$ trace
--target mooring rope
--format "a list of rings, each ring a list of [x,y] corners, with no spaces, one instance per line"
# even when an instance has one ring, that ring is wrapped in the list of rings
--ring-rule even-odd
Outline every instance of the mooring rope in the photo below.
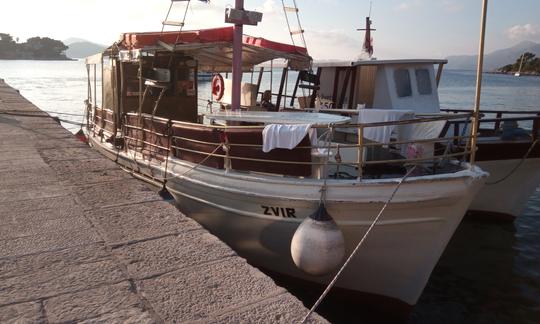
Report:
[[[323,168],[324,179],[323,184],[320,190],[321,194],[320,199],[320,203],[325,206],[326,201],[327,185],[327,181],[328,177],[327,170],[328,164],[330,157],[331,151],[330,149],[331,145],[331,141],[333,133],[333,124],[330,124],[325,132],[321,135],[321,139],[324,135],[325,141],[326,153],[326,157],[325,162]],[[317,144],[317,151],[318,149],[318,142]]]
[[[58,122],[62,122],[78,126],[82,126],[83,124],[81,123],[65,119],[60,118],[56,116],[44,115],[33,114],[19,113],[8,111],[0,111],[0,114],[15,116],[28,117],[46,118],[50,118]]]
[[[528,157],[539,140],[537,138],[531,145],[526,153],[523,157],[510,172],[500,179],[496,181],[492,182],[486,182],[485,186],[486,185],[495,185],[500,183],[504,181],[512,175],[525,161]]]
[[[300,323],[306,323],[310,316],[320,304],[335,284],[337,280],[340,276],[343,271],[348,265],[359,249],[371,231],[382,215],[384,211],[394,197],[404,180],[416,169],[416,164],[402,177],[396,186],[391,195],[381,209],[360,241],[339,270],[319,298],[312,307]]]
[[[189,172],[195,169],[207,161],[210,157],[214,156],[218,149],[222,147],[225,143],[220,143],[216,148],[203,159],[199,162],[181,174],[179,175],[174,175],[170,177],[167,177],[167,172],[165,168],[165,177],[159,177],[151,176],[152,179],[159,181],[163,181],[165,186],[166,181],[177,178],[181,178],[185,176]],[[126,154],[130,163],[131,168],[132,172],[136,172],[135,169],[132,165],[128,153],[130,151],[132,151],[132,159],[135,164],[137,163],[137,159],[136,155],[137,153],[142,154],[142,153],[135,150],[130,150],[128,148]],[[167,165],[167,162],[170,157],[168,155],[165,162]],[[144,157],[142,160],[145,161]],[[150,165],[149,166],[150,169]]]
[[[68,113],[64,112],[52,111],[42,110],[33,112],[31,111],[25,110],[12,109],[8,110],[5,110],[1,112],[16,113],[31,113],[29,114],[35,113],[44,112],[48,114],[55,114],[64,115],[75,116],[80,117],[78,116],[83,116],[83,114],[75,113]],[[42,115],[36,115],[39,116],[44,116]]]
[[[205,162],[211,157],[214,156],[218,149],[222,147],[224,143],[220,143],[217,147],[202,160],[195,165],[191,167],[186,171],[179,175],[174,175],[170,177],[165,176],[164,178],[157,178],[155,179],[166,181],[177,178],[181,178],[183,177],[189,172],[195,169],[201,165]]]

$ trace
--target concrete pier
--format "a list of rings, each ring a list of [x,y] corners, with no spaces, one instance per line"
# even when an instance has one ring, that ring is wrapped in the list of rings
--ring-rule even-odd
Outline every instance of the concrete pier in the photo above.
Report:
[[[120,169],[114,162],[106,159],[77,139],[18,93],[0,80],[0,323],[53,322],[128,322],[133,323],[188,322],[250,322],[297,323],[308,311],[301,302],[257,269],[248,264],[226,245],[158,196],[156,192]],[[310,322],[326,322],[315,313]]]

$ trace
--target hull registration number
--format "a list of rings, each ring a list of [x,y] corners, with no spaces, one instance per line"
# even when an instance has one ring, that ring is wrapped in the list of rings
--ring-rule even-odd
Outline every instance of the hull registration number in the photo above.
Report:
[[[294,208],[274,207],[261,205],[262,210],[263,208],[263,213],[266,215],[282,217],[287,218],[296,218],[295,212],[296,214],[296,212]]]

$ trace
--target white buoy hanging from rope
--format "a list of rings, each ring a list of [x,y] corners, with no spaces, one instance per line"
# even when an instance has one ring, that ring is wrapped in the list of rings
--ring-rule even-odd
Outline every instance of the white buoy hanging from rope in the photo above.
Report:
[[[291,255],[296,266],[300,269],[309,274],[318,276],[330,273],[340,266],[345,253],[343,234],[333,219],[328,213],[323,203],[321,203],[316,211],[304,220],[297,229],[292,239],[291,246]]]
[[[304,219],[293,235],[291,243],[291,255],[296,266],[300,269],[309,274],[318,276],[330,273],[337,269],[341,264],[345,253],[344,238],[340,229],[327,211],[325,205],[327,185],[327,178],[325,175],[321,191],[320,201],[317,210],[308,217]],[[330,151],[330,140],[332,133],[332,126],[330,126],[326,134],[326,142],[328,146],[326,164],[328,163]],[[325,164],[325,170],[327,169]]]

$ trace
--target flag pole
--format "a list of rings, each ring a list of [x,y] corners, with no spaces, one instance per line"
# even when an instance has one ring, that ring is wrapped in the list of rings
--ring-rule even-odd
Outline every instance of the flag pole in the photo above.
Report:
[[[483,0],[482,7],[481,27],[480,34],[480,38],[478,54],[477,69],[476,89],[475,94],[475,101],[472,121],[471,136],[471,153],[470,160],[471,166],[474,166],[476,157],[476,148],[478,131],[479,125],[480,109],[481,89],[483,68],[484,52],[485,35],[487,12],[488,0]]]

